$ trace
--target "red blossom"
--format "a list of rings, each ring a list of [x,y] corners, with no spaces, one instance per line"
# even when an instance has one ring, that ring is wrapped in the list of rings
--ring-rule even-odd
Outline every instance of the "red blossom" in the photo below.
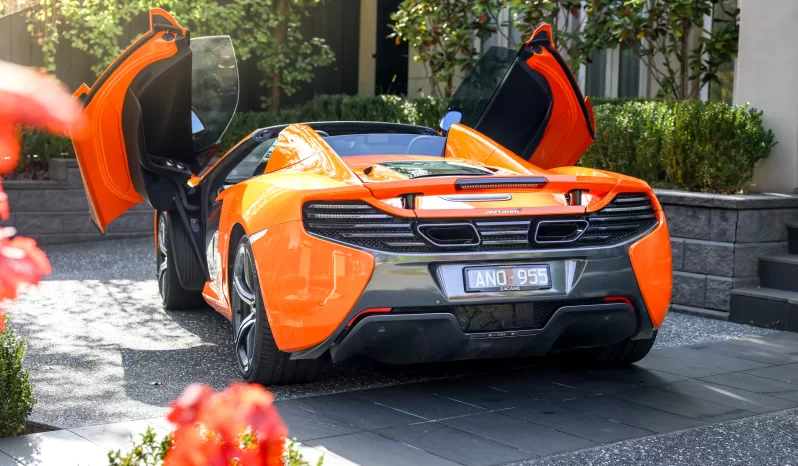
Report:
[[[165,466],[228,466],[232,465],[251,466],[281,466],[287,430],[274,405],[272,394],[259,385],[250,385],[237,383],[222,392],[214,393],[209,386],[192,384],[172,405],[172,411],[168,416],[169,420],[178,425],[173,437],[173,441],[165,460]]]

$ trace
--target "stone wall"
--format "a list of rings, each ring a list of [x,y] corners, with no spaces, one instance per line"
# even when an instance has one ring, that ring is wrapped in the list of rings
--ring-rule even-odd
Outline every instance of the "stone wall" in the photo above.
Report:
[[[785,253],[787,249],[787,223],[798,221],[798,196],[782,195],[718,195],[666,190],[657,190],[656,194],[664,209],[670,230],[673,253],[674,284],[671,310],[710,315],[723,318],[728,314],[731,290],[735,288],[758,286],[758,258],[764,255]]]
[[[19,181],[13,180],[3,181],[3,187],[9,199],[11,218],[8,224],[14,226],[21,235],[33,237],[41,244],[47,244],[120,238],[151,236],[153,232],[153,217],[152,208],[143,203],[128,211],[109,225],[105,235],[101,234],[90,218],[88,205],[76,160],[55,159],[50,161],[50,181]]]

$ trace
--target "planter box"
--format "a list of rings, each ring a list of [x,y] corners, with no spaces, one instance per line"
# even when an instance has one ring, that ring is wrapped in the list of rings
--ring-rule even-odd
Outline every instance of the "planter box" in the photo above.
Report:
[[[787,253],[787,223],[798,221],[798,196],[786,195],[720,195],[669,190],[656,190],[656,195],[663,206],[670,230],[673,253],[674,285],[671,310],[727,319],[730,306],[731,290],[738,288],[755,287],[759,285],[758,272],[759,256]]]
[[[153,209],[143,202],[118,218],[110,225],[105,236],[100,233],[90,218],[88,205],[76,159],[52,159],[49,166],[50,180],[38,181],[9,180],[3,182],[3,187],[9,199],[11,217],[8,223],[16,228],[21,235],[32,237],[42,244],[51,244],[97,240],[152,236],[153,232]]]

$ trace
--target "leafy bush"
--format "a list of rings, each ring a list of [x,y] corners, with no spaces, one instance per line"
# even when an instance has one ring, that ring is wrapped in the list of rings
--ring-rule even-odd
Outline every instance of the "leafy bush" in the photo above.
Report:
[[[22,363],[25,351],[25,342],[23,338],[17,337],[9,325],[7,319],[0,315],[0,346],[0,438],[13,436],[21,433],[36,401],[29,378],[29,373],[24,367]]]
[[[768,155],[776,143],[772,131],[763,129],[762,112],[746,107],[736,107],[720,102],[683,101],[679,102],[629,102],[618,105],[603,105],[595,107],[597,138],[580,161],[581,165],[618,172],[646,180],[655,186],[672,187],[685,190],[724,193],[734,193],[744,189],[751,180],[756,163]]]
[[[158,437],[152,428],[148,428],[139,441],[134,442],[133,448],[127,453],[123,454],[119,451],[113,451],[109,453],[109,466],[162,466],[167,452],[171,445],[171,436]],[[310,466],[308,462],[304,460],[298,451],[294,442],[290,441],[285,447],[284,456],[284,466]],[[316,466],[322,466],[322,460],[320,459]]]
[[[643,179],[654,185],[697,191],[728,193],[740,191],[750,181],[756,162],[767,156],[775,143],[774,134],[763,127],[761,112],[745,107],[736,107],[720,102],[707,103],[694,101],[675,102],[601,98],[593,100],[597,125],[597,138],[581,160],[582,165],[614,171]],[[435,127],[447,108],[447,100],[430,97],[411,100],[389,95],[371,96],[322,95],[301,106],[274,112],[244,112],[236,115],[222,141],[222,151],[226,150],[257,128],[289,123],[338,120],[396,122]],[[74,157],[69,140],[41,133],[26,133],[23,140],[24,154],[21,169],[34,158],[44,163],[52,157]]]

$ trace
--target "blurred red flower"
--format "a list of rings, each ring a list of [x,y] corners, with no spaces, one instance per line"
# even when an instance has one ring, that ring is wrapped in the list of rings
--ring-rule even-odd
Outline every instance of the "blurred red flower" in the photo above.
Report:
[[[272,394],[258,384],[249,385],[238,383],[221,392],[214,393],[207,385],[190,385],[173,404],[168,419],[178,426],[173,435],[172,444],[165,458],[165,466],[228,466],[232,465],[253,466],[278,466],[283,464],[282,456],[288,431],[274,406]]]

